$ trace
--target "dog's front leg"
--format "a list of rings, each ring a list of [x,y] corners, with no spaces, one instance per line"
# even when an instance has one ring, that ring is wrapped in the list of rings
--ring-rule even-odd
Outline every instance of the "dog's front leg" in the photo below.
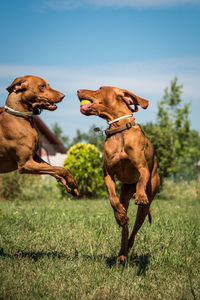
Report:
[[[72,194],[73,195],[78,196],[79,194],[77,185],[74,178],[73,177],[69,171],[62,167],[58,167],[52,166],[47,163],[40,158],[41,157],[36,157],[37,161],[36,161],[32,159],[28,160],[25,162],[20,162],[18,165],[18,169],[20,173],[35,174],[40,174],[38,175],[46,174],[50,175],[56,178],[56,180],[60,182],[64,185],[68,192]]]
[[[149,202],[146,192],[146,187],[150,177],[150,173],[146,161],[145,161],[137,167],[137,168],[139,172],[139,179],[137,183],[136,184],[135,202],[135,204],[140,205],[147,205]]]
[[[110,203],[114,211],[115,218],[118,224],[123,227],[124,226],[128,224],[128,220],[129,220],[126,214],[126,210],[122,204],[120,203],[119,199],[116,194],[115,186],[115,182],[113,177],[111,177],[108,173],[104,172],[104,178],[105,184],[107,188],[109,196]]]

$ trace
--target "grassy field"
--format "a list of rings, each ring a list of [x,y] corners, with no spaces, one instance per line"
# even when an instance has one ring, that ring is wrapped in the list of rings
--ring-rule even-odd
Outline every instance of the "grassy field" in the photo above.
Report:
[[[193,187],[190,191],[184,183],[180,189],[175,190],[175,186],[169,185],[159,198],[153,201],[152,212],[153,221],[151,227],[147,220],[137,236],[134,249],[130,254],[127,264],[123,265],[116,263],[116,258],[120,245],[120,229],[116,223],[109,202],[105,200],[57,200],[56,193],[51,192],[47,198],[28,201],[0,201],[1,212],[0,219],[0,299],[121,299],[199,299],[200,291],[199,271],[200,267],[199,216],[200,204]],[[130,225],[133,226],[136,207],[132,201],[129,209]]]

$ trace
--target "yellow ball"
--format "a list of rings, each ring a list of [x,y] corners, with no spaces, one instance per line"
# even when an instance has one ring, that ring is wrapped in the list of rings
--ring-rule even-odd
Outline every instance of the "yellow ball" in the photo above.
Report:
[[[92,103],[90,102],[92,101],[88,100],[85,99],[81,101],[81,105],[88,104]]]

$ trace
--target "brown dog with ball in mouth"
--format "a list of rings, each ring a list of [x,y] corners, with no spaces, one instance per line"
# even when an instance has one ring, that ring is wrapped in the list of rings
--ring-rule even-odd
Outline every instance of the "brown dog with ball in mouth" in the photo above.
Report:
[[[151,217],[150,206],[153,199],[158,190],[160,183],[160,179],[157,170],[157,162],[154,153],[153,146],[143,133],[139,125],[136,123],[132,113],[138,111],[138,105],[144,109],[148,108],[148,101],[132,93],[127,90],[114,87],[102,87],[95,91],[82,89],[77,92],[81,103],[80,112],[87,116],[92,115],[96,115],[106,120],[110,127],[105,131],[106,135],[106,140],[104,146],[103,163],[104,179],[108,192],[111,205],[117,222],[122,228],[121,248],[118,257],[118,261],[125,261],[127,257],[129,249],[133,246],[135,236],[142,225],[147,215],[149,216],[149,221],[151,224]],[[127,211],[130,199],[134,196],[138,208],[137,215],[132,233],[129,238]],[[115,175],[121,183],[120,199],[117,196],[115,186]],[[130,107],[134,104],[134,109]]]

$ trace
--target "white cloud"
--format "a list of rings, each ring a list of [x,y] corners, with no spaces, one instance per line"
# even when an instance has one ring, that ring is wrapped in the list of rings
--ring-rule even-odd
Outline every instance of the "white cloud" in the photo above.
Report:
[[[98,65],[94,65],[82,67],[54,67],[23,65],[0,65],[0,91],[5,97],[1,97],[0,106],[2,106],[7,93],[5,89],[16,77],[31,74],[40,76],[47,80],[53,88],[60,90],[66,94],[64,101],[60,103],[58,109],[52,115],[48,112],[43,113],[44,119],[48,124],[52,124],[58,120],[64,129],[74,124],[74,118],[76,118],[75,127],[70,129],[70,133],[74,136],[76,128],[82,128],[83,124],[86,131],[90,125],[94,123],[101,125],[106,122],[94,117],[87,118],[79,114],[79,103],[76,94],[76,90],[80,88],[97,89],[103,85],[110,85],[128,89],[134,92],[138,95],[150,100],[150,106],[148,110],[137,114],[137,121],[142,122],[151,121],[155,119],[157,107],[157,101],[162,98],[165,87],[170,85],[170,81],[177,75],[179,79],[179,83],[184,85],[182,99],[187,102],[191,100],[192,104],[191,109],[192,123],[192,127],[200,131],[199,117],[200,105],[199,97],[200,67],[200,57],[179,57],[167,59],[140,61],[135,61],[123,64]]]
[[[55,67],[20,65],[0,65],[0,81],[8,79],[7,86],[16,77],[28,74],[38,75],[48,80],[52,86],[65,92],[72,94],[79,88],[97,89],[100,85],[111,85],[129,89],[134,91],[144,96],[153,95],[157,98],[161,96],[165,87],[169,85],[174,76],[179,76],[179,82],[184,84],[184,96],[196,99],[198,99],[199,95],[198,82],[200,82],[200,57],[184,57],[182,58],[173,58],[156,60],[138,61],[133,61],[128,63],[120,64],[82,66],[80,67]]]
[[[95,7],[107,7],[120,8],[124,7],[135,8],[141,8],[162,7],[170,7],[182,5],[196,5],[200,4],[200,0],[44,0],[43,2],[45,7],[53,9],[72,9],[87,5],[89,5]]]

